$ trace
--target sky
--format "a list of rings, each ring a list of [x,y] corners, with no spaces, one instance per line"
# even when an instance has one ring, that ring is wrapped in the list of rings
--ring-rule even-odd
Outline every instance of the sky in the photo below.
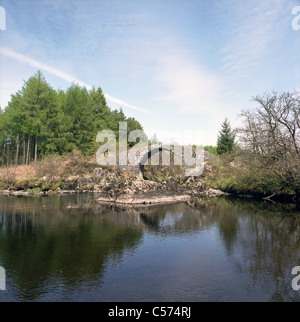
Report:
[[[4,109],[13,94],[20,89],[24,83],[40,69],[53,88],[66,90],[73,82],[86,87],[101,87],[111,108],[122,108],[126,116],[136,118],[150,137],[155,133],[160,140],[189,144],[216,145],[218,133],[225,118],[229,120],[233,128],[241,123],[239,115],[242,110],[255,108],[252,97],[270,92],[294,91],[300,88],[300,9],[300,0],[106,0],[0,0],[0,36],[0,106]]]

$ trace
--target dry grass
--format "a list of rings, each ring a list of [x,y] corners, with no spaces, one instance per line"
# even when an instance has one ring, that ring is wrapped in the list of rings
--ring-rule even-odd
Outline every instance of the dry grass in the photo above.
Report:
[[[34,169],[31,165],[18,165],[20,166],[0,167],[0,180],[6,180],[4,181],[11,180],[24,180],[30,178],[35,177],[36,173]]]
[[[43,160],[35,163],[33,162],[29,165],[23,165],[4,167],[0,167],[0,181],[11,184],[18,181],[27,180],[37,180],[43,178],[49,182],[52,182],[59,178],[71,176],[87,174],[88,173],[92,173],[94,169],[98,166],[96,162],[93,157],[87,158],[83,158],[78,155],[64,156],[54,156],[49,156]]]

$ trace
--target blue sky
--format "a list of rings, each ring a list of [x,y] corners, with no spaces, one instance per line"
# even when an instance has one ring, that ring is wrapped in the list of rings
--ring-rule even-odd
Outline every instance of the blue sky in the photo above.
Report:
[[[0,31],[0,106],[5,107],[11,93],[15,93],[30,76],[40,68],[52,87],[66,89],[74,81],[82,85],[101,87],[111,108],[122,107],[126,115],[134,117],[139,120],[150,137],[155,131],[160,139],[168,137],[180,141],[183,131],[194,131],[198,141],[192,143],[215,145],[221,122],[227,117],[234,128],[240,121],[238,117],[241,110],[255,106],[250,99],[254,96],[273,91],[291,91],[300,88],[300,31],[292,29],[292,8],[300,5],[299,1],[293,0],[129,0],[5,0],[0,2],[6,13],[6,30]]]

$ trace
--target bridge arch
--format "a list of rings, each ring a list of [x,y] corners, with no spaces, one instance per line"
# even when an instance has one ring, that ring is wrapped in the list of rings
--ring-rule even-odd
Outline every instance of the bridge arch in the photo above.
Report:
[[[144,151],[144,152],[140,158],[139,164],[139,168],[142,175],[145,180],[149,179],[144,175],[144,167],[147,161],[151,156],[163,151],[168,151],[166,152],[172,153],[180,160],[179,164],[175,165],[183,165],[185,170],[185,176],[197,176],[202,174],[204,169],[204,152],[202,149],[197,151],[195,158],[192,157],[191,147],[187,147],[178,145],[170,147],[162,146],[150,146],[148,151]],[[187,156],[183,154],[187,152],[187,148],[189,149],[190,155],[185,158]],[[192,163],[195,162],[195,168],[191,167]]]
[[[150,151],[146,152],[141,158],[139,162],[139,168],[141,173],[143,177],[143,179],[148,180],[144,173],[144,168],[147,161],[147,160],[151,159],[152,156],[160,152],[166,151],[170,153],[172,153],[181,159],[182,159],[182,154],[180,155],[177,153],[176,153],[169,148],[163,147],[164,146],[160,146],[156,147],[150,148]]]

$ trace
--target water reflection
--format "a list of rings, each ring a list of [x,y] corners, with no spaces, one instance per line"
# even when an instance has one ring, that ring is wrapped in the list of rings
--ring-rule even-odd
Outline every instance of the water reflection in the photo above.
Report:
[[[0,266],[6,267],[8,290],[0,293],[0,301],[21,301],[41,299],[46,301],[61,300],[136,300],[165,301],[174,300],[199,301],[203,300],[220,301],[232,300],[299,301],[299,293],[291,289],[292,267],[300,265],[300,214],[291,207],[283,208],[265,203],[259,203],[223,198],[208,200],[200,204],[191,206],[184,203],[147,208],[131,209],[101,205],[90,195],[79,195],[23,198],[9,197],[0,197]],[[182,254],[174,261],[175,254]],[[184,275],[181,267],[185,264]],[[157,247],[159,239],[159,252]],[[139,277],[138,287],[136,281]]]
[[[120,260],[125,251],[136,246],[141,239],[142,231],[134,226],[134,218],[121,219],[121,214],[106,212],[106,216],[97,214],[97,208],[92,201],[80,196],[61,198],[54,196],[50,198],[7,198],[1,199],[0,214],[0,262],[7,272],[7,276],[13,278],[14,294],[21,300],[31,300],[38,297],[44,290],[44,286],[51,279],[53,284],[52,289],[57,285],[62,285],[70,293],[81,285],[82,281],[101,280],[107,262]]]
[[[211,202],[205,209],[214,209],[214,213],[218,208],[219,214],[218,222],[219,234],[223,241],[227,254],[237,271],[244,277],[249,278],[248,288],[262,288],[268,295],[267,300],[276,301],[300,301],[300,294],[291,289],[291,282],[292,278],[291,273],[292,267],[300,265],[300,213],[291,205],[286,206],[282,205],[276,205],[265,202],[251,202],[240,200],[231,200],[227,198],[221,199]]]
[[[155,209],[150,209],[146,212],[141,212],[139,215],[142,222],[149,231],[163,235],[177,234],[181,234],[194,231],[197,232],[198,230],[205,229],[206,226],[210,224],[210,220],[207,222],[205,213],[199,216],[199,211],[192,208],[188,207],[184,204],[177,204],[175,205],[161,206]]]

